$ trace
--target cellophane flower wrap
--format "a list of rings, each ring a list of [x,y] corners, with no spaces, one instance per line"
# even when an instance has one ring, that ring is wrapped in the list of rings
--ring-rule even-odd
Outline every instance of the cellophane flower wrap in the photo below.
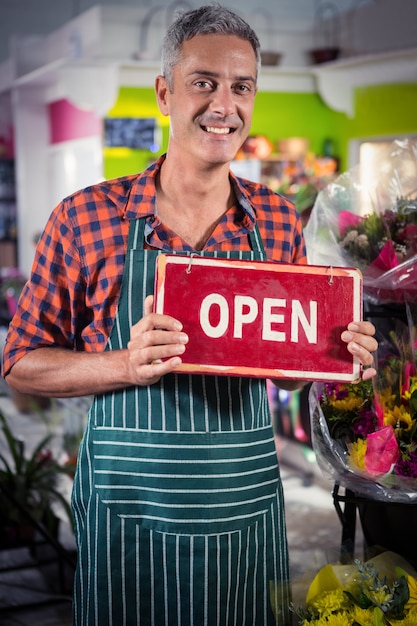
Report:
[[[316,265],[357,267],[363,272],[364,299],[374,304],[399,303],[417,298],[417,143],[409,139],[393,141],[388,156],[382,160],[378,169],[381,175],[371,180],[365,179],[364,168],[355,167],[339,176],[319,193],[308,222],[304,230],[309,262]]]
[[[406,304],[409,319],[408,324],[396,319],[387,337],[380,338],[377,356],[377,376],[372,379],[353,384],[329,383],[313,383],[309,398],[312,423],[312,437],[318,463],[323,472],[345,487],[360,495],[379,500],[401,502],[417,502],[417,381],[416,358],[416,327],[412,309]]]
[[[321,568],[309,585],[303,605],[295,604],[291,608],[298,619],[297,623],[303,626],[391,626],[417,626],[417,574],[407,560],[392,552],[385,552],[366,562],[356,560],[352,565],[328,564]]]
[[[397,140],[392,143],[379,168],[380,175],[371,181],[361,179],[363,172],[357,167],[343,174],[319,193],[305,231],[309,261],[316,265],[357,267],[363,274],[364,317],[375,323],[379,347],[374,359],[378,375],[370,381],[350,385],[313,383],[310,394],[313,444],[319,464],[324,472],[358,495],[385,501],[417,502],[417,389],[416,356],[417,284],[417,143],[410,140]]]

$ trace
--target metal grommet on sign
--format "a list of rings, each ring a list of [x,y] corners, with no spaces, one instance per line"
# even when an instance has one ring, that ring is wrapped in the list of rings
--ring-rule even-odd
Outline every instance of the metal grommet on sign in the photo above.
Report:
[[[330,266],[330,275],[328,279],[328,284],[331,285],[333,284],[333,266]]]

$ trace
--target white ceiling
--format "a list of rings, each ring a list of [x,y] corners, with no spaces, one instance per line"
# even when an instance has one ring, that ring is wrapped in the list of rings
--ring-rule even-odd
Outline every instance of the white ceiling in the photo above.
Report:
[[[192,0],[186,1],[156,0],[90,0],[0,0],[0,63],[9,56],[14,37],[33,35],[45,35],[65,24],[69,20],[97,4],[143,7],[149,9],[168,8],[174,16],[177,9],[200,6],[205,3],[210,4],[211,0]],[[304,32],[312,29],[319,15],[331,17],[367,4],[378,2],[380,0],[337,0],[330,2],[323,0],[224,0],[223,4],[244,16],[256,29],[259,25],[264,28],[270,17],[279,22],[279,32],[289,34]]]

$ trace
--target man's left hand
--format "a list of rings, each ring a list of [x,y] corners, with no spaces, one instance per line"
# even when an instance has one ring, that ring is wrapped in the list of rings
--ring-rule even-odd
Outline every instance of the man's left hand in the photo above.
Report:
[[[341,339],[347,343],[347,348],[351,354],[357,357],[362,365],[367,368],[363,370],[362,379],[366,380],[376,375],[376,369],[373,367],[374,361],[372,353],[376,351],[378,347],[378,343],[374,337],[375,333],[375,327],[371,322],[365,321],[359,322],[351,322],[341,336]]]

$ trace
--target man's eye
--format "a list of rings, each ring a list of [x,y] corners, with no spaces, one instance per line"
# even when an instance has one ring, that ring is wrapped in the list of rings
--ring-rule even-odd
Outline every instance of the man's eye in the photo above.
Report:
[[[197,81],[195,84],[197,87],[206,88],[210,86],[210,84],[206,81]]]
[[[240,92],[247,92],[251,91],[251,89],[249,85],[245,84],[239,84],[238,86],[237,84],[236,90]]]

